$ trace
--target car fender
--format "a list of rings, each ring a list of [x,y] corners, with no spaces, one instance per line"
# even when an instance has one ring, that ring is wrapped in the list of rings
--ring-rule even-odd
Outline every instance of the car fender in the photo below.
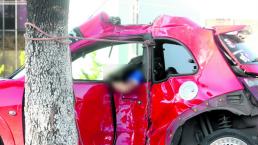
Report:
[[[8,125],[4,119],[0,116],[0,135],[4,144],[5,145],[15,145],[14,138],[13,139],[13,134],[12,134],[10,129]]]
[[[197,116],[207,112],[219,110],[225,110],[237,115],[242,115],[246,116],[251,115],[249,116],[254,116],[258,115],[258,110],[250,101],[243,91],[239,91],[237,92],[215,97],[196,106],[186,111],[180,115],[177,119],[172,121],[167,130],[166,137],[165,145],[171,145],[172,142],[174,138],[176,132],[179,128],[183,126],[185,122]],[[228,101],[228,97],[233,96],[235,95],[242,95],[243,99],[241,103],[242,104],[232,104]]]

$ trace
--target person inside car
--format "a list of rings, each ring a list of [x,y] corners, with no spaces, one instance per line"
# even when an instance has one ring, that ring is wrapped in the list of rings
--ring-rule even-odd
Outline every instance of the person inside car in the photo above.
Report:
[[[143,82],[144,82],[144,74],[142,70],[142,56],[138,56],[134,58],[128,63],[128,65],[116,72],[111,75],[110,83],[113,89],[118,92],[125,94],[132,92],[135,89]]]

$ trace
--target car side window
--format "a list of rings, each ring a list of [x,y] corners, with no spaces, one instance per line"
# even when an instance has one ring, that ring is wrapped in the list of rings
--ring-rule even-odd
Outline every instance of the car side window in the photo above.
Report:
[[[193,58],[186,48],[182,45],[165,43],[163,44],[164,54],[165,69],[168,75],[169,73],[181,75],[187,74],[191,74],[195,72],[196,71],[195,67],[196,65]]]
[[[158,81],[162,80],[168,77],[169,76],[187,75],[194,74],[197,70],[197,65],[191,53],[182,45],[178,43],[161,43],[155,48],[154,57],[155,57],[154,64],[154,70],[155,80]]]
[[[120,45],[110,46],[103,48],[101,48],[86,54],[84,54],[79,57],[72,62],[72,75],[74,80],[85,80],[94,81],[94,80],[98,81],[103,80],[108,77],[111,73],[116,71],[118,69],[126,65],[130,62],[130,60],[138,56],[143,55],[143,48],[139,45],[141,44],[122,44]]]

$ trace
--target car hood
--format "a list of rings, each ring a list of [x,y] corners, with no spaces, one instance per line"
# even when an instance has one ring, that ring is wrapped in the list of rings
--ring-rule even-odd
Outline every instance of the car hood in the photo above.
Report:
[[[24,86],[24,81],[23,80],[19,80],[7,79],[0,79],[0,90],[8,88],[21,87],[23,88]]]

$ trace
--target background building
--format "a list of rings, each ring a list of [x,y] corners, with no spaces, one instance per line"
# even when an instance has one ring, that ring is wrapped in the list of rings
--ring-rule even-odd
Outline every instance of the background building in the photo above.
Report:
[[[113,16],[118,16],[122,19],[122,24],[147,24],[152,22],[157,16],[165,14],[170,15],[187,17],[193,20],[203,26],[224,25],[241,24],[250,25],[254,31],[258,31],[258,19],[257,15],[258,11],[258,0],[200,0],[124,0],[99,0],[95,1],[89,0],[70,0],[69,25],[69,30],[85,22],[90,17],[102,11],[104,11]],[[24,64],[24,40],[23,36],[24,32],[24,23],[26,20],[26,0],[0,0],[0,77],[5,77],[9,75],[17,68]],[[136,49],[127,49],[119,53],[125,54],[118,60],[126,58],[127,54],[134,55],[138,52]]]

